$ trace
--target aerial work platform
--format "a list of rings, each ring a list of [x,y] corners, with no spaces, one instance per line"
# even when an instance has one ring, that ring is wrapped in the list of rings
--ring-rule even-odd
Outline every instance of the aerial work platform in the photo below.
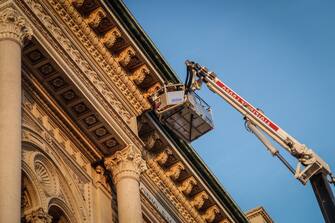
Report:
[[[198,138],[214,128],[210,106],[202,99],[196,94],[192,91],[185,93],[185,89],[183,84],[170,84],[159,89],[152,97],[153,103],[154,103],[155,111],[159,118],[161,122],[177,135],[186,141],[190,142]]]

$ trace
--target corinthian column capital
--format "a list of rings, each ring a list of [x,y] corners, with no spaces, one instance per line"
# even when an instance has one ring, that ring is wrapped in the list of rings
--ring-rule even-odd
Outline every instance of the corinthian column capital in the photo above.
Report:
[[[19,12],[15,9],[11,7],[10,7],[3,9],[0,13],[0,39],[12,39],[19,43],[21,45],[23,44],[25,39],[31,39],[32,35],[32,30],[25,19],[25,18],[21,16]]]
[[[25,219],[27,223],[51,223],[52,221],[52,217],[48,214],[41,208],[37,208],[39,209],[33,211],[25,216]]]
[[[141,155],[141,151],[133,145],[128,145],[127,147],[122,150],[118,151],[113,155],[105,159],[105,163],[106,169],[112,172],[113,178],[114,183],[116,184],[123,178],[132,178],[138,181],[139,181],[139,177],[141,173],[145,171],[147,168],[146,164]]]

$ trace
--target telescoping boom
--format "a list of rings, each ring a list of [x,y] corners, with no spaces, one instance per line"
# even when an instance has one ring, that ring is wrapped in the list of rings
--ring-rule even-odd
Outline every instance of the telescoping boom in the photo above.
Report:
[[[191,61],[186,61],[187,71],[187,79],[185,85],[186,91],[192,92],[200,89],[201,83],[205,83],[209,89],[218,95],[230,104],[234,108],[242,114],[245,120],[247,129],[254,134],[255,134],[266,147],[272,155],[278,157],[300,182],[305,185],[309,180],[311,183],[315,194],[326,222],[329,223],[335,223],[335,205],[334,196],[330,187],[330,183],[334,183],[334,178],[331,172],[329,165],[323,160],[312,150],[308,148],[286,132],[266,116],[261,110],[256,108],[221,81],[214,72],[210,72],[207,68]],[[271,143],[263,133],[265,133],[269,136],[296,158],[298,162],[296,168],[294,168],[281,156],[279,152]]]

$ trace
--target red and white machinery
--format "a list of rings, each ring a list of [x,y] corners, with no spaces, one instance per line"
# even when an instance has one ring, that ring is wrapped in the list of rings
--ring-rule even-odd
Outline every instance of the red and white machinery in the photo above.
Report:
[[[153,100],[157,114],[162,122],[183,139],[190,142],[214,128],[209,107],[201,98],[202,103],[193,100],[195,94],[194,91],[199,90],[202,83],[205,83],[210,90],[217,94],[243,115],[246,127],[249,131],[256,135],[272,155],[278,157],[281,162],[288,168],[301,183],[305,185],[310,180],[326,223],[335,223],[335,204],[333,192],[330,187],[330,183],[334,184],[335,180],[327,163],[319,157],[316,153],[287,133],[281,128],[267,117],[261,110],[256,108],[221,81],[214,72],[210,72],[207,68],[200,65],[194,62],[186,61],[187,71],[187,75],[184,90],[184,94],[178,94],[179,98],[175,104],[167,98],[169,93],[163,90],[153,96]],[[266,136],[269,136],[296,158],[298,162],[296,168],[292,167],[272,144]],[[171,90],[169,95],[175,95]],[[179,90],[183,87],[179,86]]]

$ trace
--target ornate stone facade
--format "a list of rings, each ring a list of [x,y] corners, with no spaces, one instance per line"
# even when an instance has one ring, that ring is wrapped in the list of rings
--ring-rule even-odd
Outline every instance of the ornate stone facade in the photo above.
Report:
[[[0,5],[0,113],[4,118],[0,122],[0,222],[54,222],[168,222],[247,222],[246,218],[231,199],[217,183],[190,147],[179,143],[147,112],[151,107],[148,97],[165,82],[178,80],[142,32],[121,1],[73,0],[2,0]]]

